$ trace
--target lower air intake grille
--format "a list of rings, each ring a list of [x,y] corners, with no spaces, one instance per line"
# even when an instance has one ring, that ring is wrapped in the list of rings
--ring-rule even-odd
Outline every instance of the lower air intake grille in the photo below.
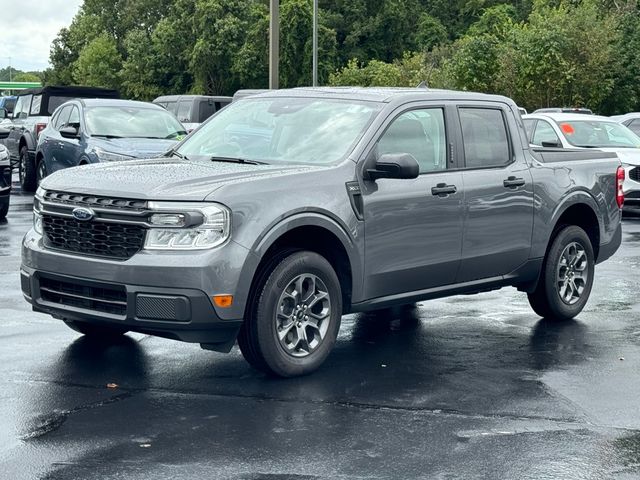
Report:
[[[125,288],[117,285],[100,286],[75,282],[71,279],[60,280],[42,276],[39,278],[40,294],[41,299],[47,302],[117,315],[125,316],[127,305]]]

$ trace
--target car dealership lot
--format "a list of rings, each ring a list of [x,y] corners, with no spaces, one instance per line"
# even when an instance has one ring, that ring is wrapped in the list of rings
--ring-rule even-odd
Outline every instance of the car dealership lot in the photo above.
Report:
[[[322,369],[310,376],[286,380],[268,378],[247,366],[236,347],[230,356],[204,351],[197,346],[131,333],[114,345],[92,344],[49,316],[32,313],[19,289],[20,239],[31,225],[31,197],[14,194],[7,222],[0,226],[0,466],[7,478],[95,479],[200,478],[260,479],[369,478],[637,478],[640,473],[640,309],[637,292],[637,270],[640,266],[640,220],[626,219],[622,247],[611,260],[598,266],[592,297],[577,321],[554,325],[536,318],[523,295],[513,289],[421,303],[416,310],[345,316],[337,345]]]

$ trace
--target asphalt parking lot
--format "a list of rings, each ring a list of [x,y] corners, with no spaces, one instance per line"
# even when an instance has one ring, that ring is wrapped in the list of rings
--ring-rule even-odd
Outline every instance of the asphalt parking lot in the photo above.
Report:
[[[308,377],[285,380],[268,378],[248,367],[236,347],[229,356],[205,351],[196,346],[132,333],[112,345],[90,342],[51,317],[31,312],[19,289],[20,240],[31,224],[31,197],[15,195],[7,221],[0,226],[0,477],[10,479],[234,479],[279,480],[387,478],[392,479],[597,479],[640,478],[640,307],[637,272],[640,267],[640,219],[625,219],[623,247],[611,260],[597,267],[592,298],[577,321],[555,324],[536,318],[523,295],[514,289],[420,303],[415,309],[344,317],[340,337],[332,355],[320,371]]]

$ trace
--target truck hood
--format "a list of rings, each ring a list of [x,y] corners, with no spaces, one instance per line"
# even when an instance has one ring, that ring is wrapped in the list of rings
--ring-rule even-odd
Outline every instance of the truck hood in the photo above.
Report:
[[[222,186],[241,182],[253,181],[269,177],[300,173],[318,169],[323,167],[292,165],[279,166],[271,165],[257,165],[217,162],[186,161],[173,158],[166,159],[134,160],[125,162],[101,163],[60,170],[45,178],[41,184],[44,189],[77,193],[124,198],[187,201],[201,201]]]
[[[165,139],[135,138],[117,138],[109,139],[97,137],[92,137],[91,142],[93,147],[98,147],[106,151],[119,154],[131,156],[137,158],[154,158],[167,151],[177,143],[177,140]]]
[[[612,147],[608,148],[598,148],[598,150],[609,152],[616,153],[620,160],[622,164],[635,165],[640,165],[640,149],[634,148],[619,148]]]

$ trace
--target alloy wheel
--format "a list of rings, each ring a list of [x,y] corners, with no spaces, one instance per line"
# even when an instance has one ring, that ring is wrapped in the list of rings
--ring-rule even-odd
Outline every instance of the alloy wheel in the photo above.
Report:
[[[587,254],[583,246],[577,242],[572,242],[564,248],[560,257],[557,268],[557,289],[561,300],[568,305],[573,305],[579,301],[587,285],[589,272]]]

